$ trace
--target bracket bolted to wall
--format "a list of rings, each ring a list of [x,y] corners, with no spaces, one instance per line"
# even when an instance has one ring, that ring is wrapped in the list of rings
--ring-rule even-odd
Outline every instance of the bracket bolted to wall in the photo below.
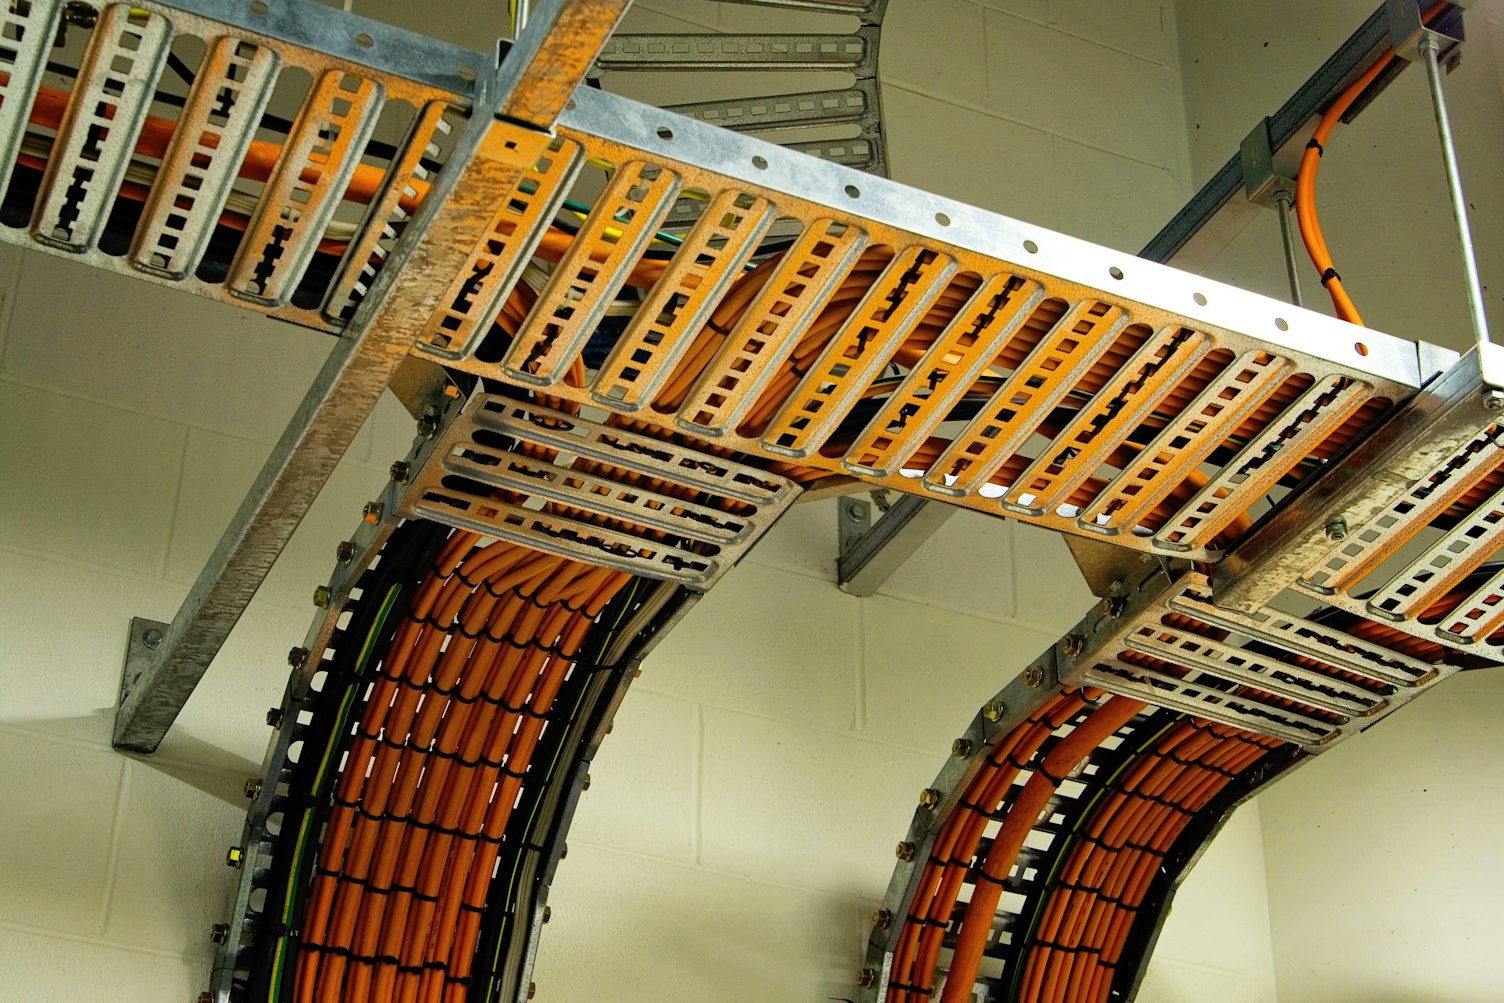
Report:
[[[871,502],[856,496],[841,497],[838,503],[838,545],[837,576],[839,589],[849,594],[862,597],[872,596],[958,509],[954,506],[906,494],[890,505],[885,505],[886,491],[873,493]]]

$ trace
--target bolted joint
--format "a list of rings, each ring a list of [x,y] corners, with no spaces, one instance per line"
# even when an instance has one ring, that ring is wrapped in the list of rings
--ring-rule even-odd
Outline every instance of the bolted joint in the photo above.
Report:
[[[306,663],[310,654],[309,649],[299,646],[295,646],[289,650],[287,658],[288,665],[295,669],[303,667]]]
[[[428,406],[424,411],[417,423],[417,433],[424,438],[432,438],[438,432],[440,412],[436,407]]]
[[[213,996],[208,992],[201,992],[197,998],[197,1003],[213,1003]]]
[[[1079,656],[1084,649],[1086,640],[1083,635],[1072,633],[1064,636],[1060,642],[1063,653],[1071,657]],[[1036,665],[1029,668],[1037,668]]]
[[[875,970],[870,968],[864,968],[859,971],[856,981],[857,986],[861,988],[870,988],[876,985],[877,981],[877,974]]]
[[[961,759],[966,759],[970,757],[974,750],[974,746],[971,740],[964,738],[959,738],[954,740],[951,749],[951,753],[954,758]]]
[[[328,585],[320,585],[315,588],[313,595],[313,603],[316,607],[326,609],[329,607],[332,594]]]
[[[1343,517],[1338,516],[1329,520],[1324,527],[1324,534],[1327,539],[1337,543],[1346,539],[1348,535],[1348,525]]]
[[[591,784],[591,776],[587,773],[583,779],[581,789],[583,791],[589,791]]]
[[[232,846],[227,850],[225,861],[227,866],[236,869],[241,868],[244,858],[244,850],[239,846]]]
[[[355,551],[355,546],[353,542],[346,540],[337,544],[335,553],[336,559],[340,564],[348,564],[353,558]]]
[[[390,479],[397,484],[407,484],[411,477],[411,465],[405,461],[399,460],[392,463],[389,469]]]
[[[363,508],[363,519],[366,523],[373,524],[379,523],[382,518],[384,510],[383,505],[379,502],[373,501],[365,504]]]
[[[916,848],[914,843],[907,841],[902,841],[897,844],[895,851],[897,859],[903,862],[909,862],[914,859]]]
[[[1491,410],[1499,410],[1504,409],[1504,391],[1493,389],[1486,389],[1483,395],[1483,402],[1486,409]]]
[[[265,716],[266,724],[273,728],[280,728],[283,718],[283,712],[281,708],[277,707],[273,707],[268,709]]]
[[[263,789],[263,781],[259,778],[252,777],[246,780],[243,786],[243,790],[244,796],[248,799],[254,799],[260,796]]]
[[[530,1000],[534,998],[536,994],[536,983],[530,982],[527,989],[526,998]]]
[[[216,944],[223,944],[228,940],[229,928],[227,924],[220,923],[212,925],[210,933],[210,941]]]
[[[919,799],[919,803],[923,808],[933,809],[938,806],[941,800],[941,792],[935,788],[925,788],[920,792]]]
[[[545,905],[542,916],[542,923],[549,923],[551,920],[552,911],[550,906]]]
[[[1042,685],[1044,678],[1044,673],[1042,668],[1037,665],[1031,665],[1024,670],[1022,678],[1026,685],[1032,688],[1037,688]],[[1076,653],[1079,654],[1080,648],[1078,647]],[[1078,637],[1078,635],[1071,635]]]
[[[1006,705],[1000,700],[994,699],[985,704],[982,710],[982,714],[988,721],[997,722],[1003,717],[1006,712]]]
[[[880,908],[873,912],[871,919],[873,925],[876,929],[883,930],[887,929],[891,923],[892,918],[892,914],[888,909]]]
[[[1127,601],[1123,598],[1111,597],[1102,600],[1100,608],[1103,615],[1112,620],[1117,620],[1121,618],[1127,606]]]

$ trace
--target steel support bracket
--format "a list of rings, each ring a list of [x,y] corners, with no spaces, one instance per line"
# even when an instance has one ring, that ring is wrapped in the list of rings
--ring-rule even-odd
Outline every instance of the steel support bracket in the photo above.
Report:
[[[1391,45],[1395,53],[1409,62],[1424,62],[1421,41],[1430,40],[1436,42],[1438,62],[1450,72],[1458,65],[1461,57],[1461,47],[1464,40],[1460,21],[1458,35],[1453,36],[1428,28],[1421,19],[1420,4],[1415,0],[1386,0],[1385,9]],[[1471,0],[1448,0],[1455,6],[1465,9],[1471,5]]]
[[[849,594],[862,597],[872,596],[956,511],[956,506],[931,501],[912,495],[904,495],[877,518],[872,517],[876,506],[873,502],[856,497],[842,497],[838,504],[838,537],[839,551],[837,566],[838,587]]]
[[[1266,208],[1277,209],[1279,199],[1293,200],[1297,184],[1290,174],[1277,169],[1270,133],[1270,119],[1266,116],[1249,132],[1240,145],[1240,160],[1246,196],[1249,201]],[[1292,164],[1282,165],[1298,167],[1298,154]]]

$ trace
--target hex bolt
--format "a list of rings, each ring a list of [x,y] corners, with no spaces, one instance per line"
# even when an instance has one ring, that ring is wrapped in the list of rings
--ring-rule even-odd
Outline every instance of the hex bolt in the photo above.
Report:
[[[940,803],[941,797],[941,792],[935,788],[925,788],[920,792],[919,799],[919,804],[923,807],[931,809],[935,808]]]
[[[1324,527],[1324,534],[1327,539],[1337,543],[1345,540],[1348,534],[1348,526],[1344,517],[1338,516],[1329,520]]]
[[[160,629],[154,628],[149,628],[142,635],[142,643],[148,650],[157,650],[164,638],[163,633]]]
[[[273,707],[268,709],[265,716],[266,724],[273,728],[280,728],[283,717],[283,712],[281,708],[277,707]]]
[[[430,407],[417,422],[417,434],[424,438],[433,438],[439,428],[438,412]]]
[[[223,944],[227,941],[229,933],[229,925],[221,923],[212,925],[210,936],[211,942],[218,944]]]
[[[994,699],[985,704],[982,710],[983,716],[990,721],[995,722],[1001,719],[1006,712],[1006,705],[1000,700]]]
[[[1499,410],[1504,409],[1504,391],[1493,389],[1489,389],[1484,392],[1483,401],[1485,408],[1489,410]]]
[[[1062,651],[1068,656],[1073,657],[1080,655],[1085,646],[1086,638],[1082,635],[1073,633],[1065,635],[1061,642]]]
[[[892,914],[888,909],[880,908],[873,912],[871,919],[873,926],[878,929],[887,929],[891,922]]]
[[[542,923],[549,923],[551,920],[552,911],[550,906],[545,905],[542,917]]]
[[[225,860],[227,866],[238,869],[242,864],[244,855],[242,847],[237,846],[233,846],[228,849]]]
[[[290,649],[287,658],[288,665],[295,669],[303,667],[306,663],[310,653],[308,649],[300,646],[297,646]]]
[[[877,981],[877,973],[872,968],[865,968],[859,971],[856,981],[857,986],[863,988],[869,988],[875,986]]]
[[[1127,606],[1126,600],[1121,598],[1111,597],[1102,600],[1101,609],[1103,615],[1112,620],[1116,620],[1120,619]]]
[[[589,791],[591,784],[591,775],[586,774],[582,782],[581,791]]]
[[[411,476],[411,465],[405,461],[399,460],[392,463],[389,469],[390,479],[394,482],[400,484],[407,484]]]
[[[254,777],[246,780],[243,786],[243,790],[244,796],[248,799],[254,799],[260,796],[263,789],[263,780]]]
[[[913,861],[916,849],[914,843],[907,841],[902,841],[897,844],[895,851],[897,859],[903,862],[908,862]]]
[[[337,561],[341,564],[348,564],[353,558],[355,551],[355,546],[353,542],[346,540],[337,544],[335,556]]]
[[[320,585],[315,588],[313,595],[313,603],[316,607],[326,609],[329,607],[331,599],[331,589],[326,585]]]
[[[1043,669],[1036,665],[1031,665],[1024,670],[1023,675],[1023,680],[1028,687],[1037,688],[1042,685],[1044,678]]]
[[[363,518],[365,522],[372,524],[380,522],[384,511],[382,503],[373,501],[365,504],[363,511]]]
[[[972,755],[974,748],[972,741],[965,738],[954,739],[951,749],[952,756],[958,759],[964,759],[968,758]]]

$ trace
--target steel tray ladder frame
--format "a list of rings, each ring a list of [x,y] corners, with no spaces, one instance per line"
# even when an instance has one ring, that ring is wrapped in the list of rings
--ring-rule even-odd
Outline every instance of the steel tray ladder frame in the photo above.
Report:
[[[494,220],[494,207],[508,196],[524,168],[531,166],[551,137],[551,129],[631,0],[541,0],[534,5],[526,28],[501,64],[477,80],[471,118],[460,135],[454,153],[313,382],[171,624],[139,620],[132,622],[112,740],[116,748],[143,753],[154,752],[403,360],[452,279]]]

